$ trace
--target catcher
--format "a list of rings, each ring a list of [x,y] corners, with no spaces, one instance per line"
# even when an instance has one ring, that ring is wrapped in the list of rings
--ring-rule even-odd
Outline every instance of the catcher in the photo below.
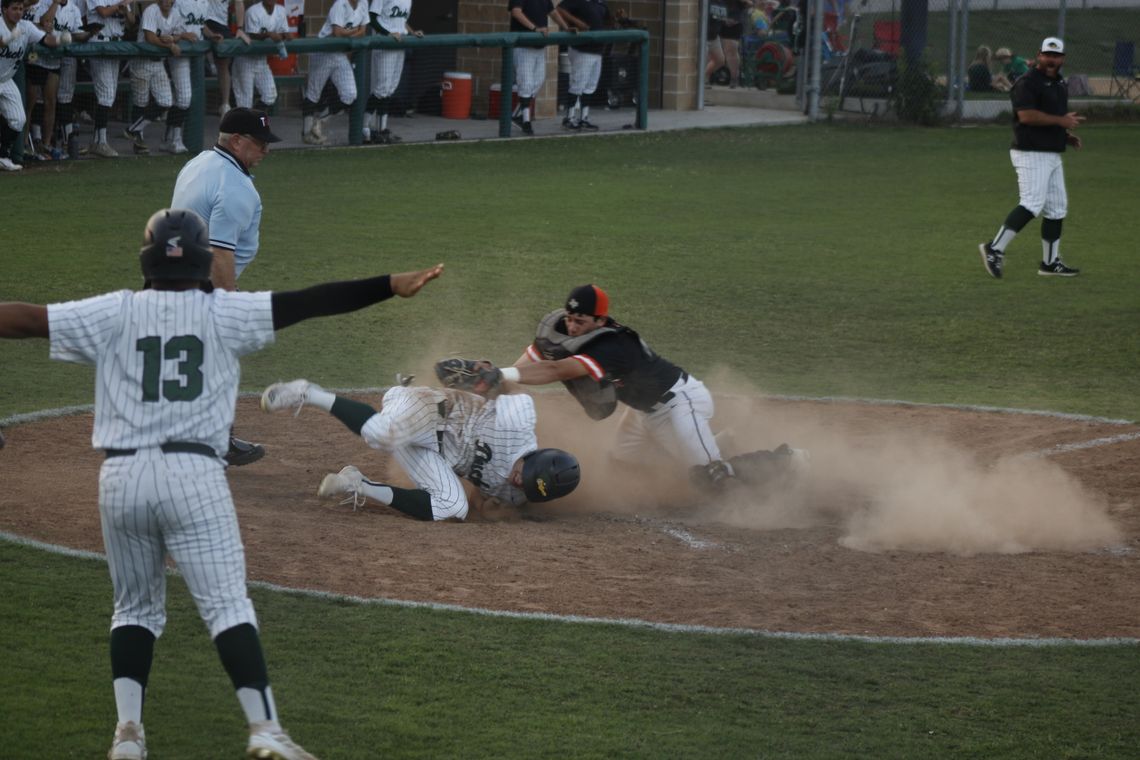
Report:
[[[539,503],[566,496],[575,489],[581,477],[577,458],[558,448],[538,448],[535,433],[536,418],[533,400],[525,394],[505,395],[492,399],[459,390],[397,385],[386,391],[379,411],[364,403],[338,396],[304,379],[270,385],[262,394],[261,407],[268,412],[311,405],[331,413],[372,447],[389,452],[418,487],[410,490],[370,480],[351,464],[324,478],[317,492],[322,497],[349,496],[356,508],[371,499],[421,521],[466,520],[470,509],[469,498],[461,478],[473,485],[479,509],[487,513],[532,502]]]
[[[628,407],[621,420],[614,458],[635,463],[644,445],[655,441],[678,460],[689,466],[693,481],[700,487],[722,488],[735,478],[748,485],[762,485],[783,472],[803,469],[809,456],[806,451],[782,445],[773,451],[759,451],[724,460],[709,425],[714,412],[713,398],[703,383],[652,350],[636,332],[608,316],[609,297],[601,288],[591,284],[572,289],[563,308],[547,314],[539,323],[535,340],[511,368],[499,369],[487,361],[451,359],[438,362],[435,369],[443,386],[492,395],[498,392],[503,381],[535,385],[561,381],[592,418],[600,420],[612,415],[620,401]]]

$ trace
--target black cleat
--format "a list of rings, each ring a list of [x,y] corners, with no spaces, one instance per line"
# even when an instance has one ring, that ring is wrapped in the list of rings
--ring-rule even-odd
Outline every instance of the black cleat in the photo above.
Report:
[[[250,442],[231,436],[229,440],[229,449],[224,458],[227,463],[232,466],[244,466],[260,460],[265,454],[265,450],[262,445]]]
[[[527,121],[522,123],[521,128],[525,135],[533,135],[534,131],[531,122]]]
[[[985,269],[990,275],[996,279],[1002,279],[1003,261],[1004,257],[1003,253],[992,248],[989,243],[984,243],[979,245],[979,249]]]
[[[1066,266],[1059,258],[1051,264],[1040,264],[1038,271],[1038,275],[1045,276],[1051,276],[1072,277],[1076,276],[1080,273],[1079,269]]]
[[[582,119],[579,124],[579,128],[590,131],[596,131],[600,128],[586,119]]]

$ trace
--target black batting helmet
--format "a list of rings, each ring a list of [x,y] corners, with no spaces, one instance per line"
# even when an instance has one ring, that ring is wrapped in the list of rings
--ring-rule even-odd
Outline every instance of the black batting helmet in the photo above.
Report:
[[[543,448],[527,454],[523,459],[522,479],[523,489],[528,501],[536,503],[560,498],[569,494],[576,488],[580,479],[580,467],[576,458],[566,451],[555,448]]]
[[[140,251],[140,262],[144,279],[148,282],[178,280],[209,282],[213,254],[209,245],[207,224],[197,213],[186,209],[163,209],[153,214],[148,221],[144,235],[144,243]]]

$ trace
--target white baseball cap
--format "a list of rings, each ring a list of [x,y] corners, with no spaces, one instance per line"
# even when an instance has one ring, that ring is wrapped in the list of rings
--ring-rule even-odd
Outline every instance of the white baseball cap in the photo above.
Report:
[[[1054,53],[1063,55],[1065,53],[1064,48],[1064,42],[1060,39],[1056,37],[1049,37],[1044,39],[1041,45],[1040,52]]]

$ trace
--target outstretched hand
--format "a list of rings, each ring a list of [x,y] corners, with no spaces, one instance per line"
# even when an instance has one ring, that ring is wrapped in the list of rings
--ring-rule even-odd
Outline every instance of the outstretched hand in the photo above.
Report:
[[[407,299],[417,294],[424,286],[428,282],[441,276],[445,265],[441,263],[429,268],[418,271],[390,275],[390,285],[394,294]]]

